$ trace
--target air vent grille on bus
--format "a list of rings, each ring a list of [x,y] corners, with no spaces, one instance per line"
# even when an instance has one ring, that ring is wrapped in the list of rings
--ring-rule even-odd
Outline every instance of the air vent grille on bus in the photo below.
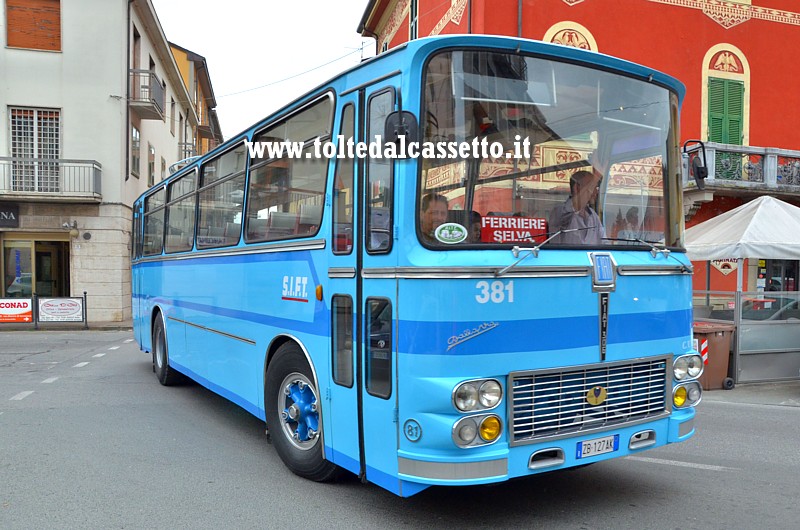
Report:
[[[570,435],[585,431],[601,430],[625,424],[650,420],[669,413],[671,409],[667,390],[668,362],[672,357],[660,357],[582,366],[578,369],[548,370],[512,373],[509,377],[509,386],[511,390],[510,415],[512,445],[537,442],[544,438]]]

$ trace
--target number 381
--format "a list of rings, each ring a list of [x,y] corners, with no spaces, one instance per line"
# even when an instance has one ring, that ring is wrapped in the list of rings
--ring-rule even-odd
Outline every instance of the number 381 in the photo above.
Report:
[[[506,283],[499,280],[490,282],[486,281],[480,281],[476,283],[476,287],[478,294],[474,296],[478,303],[484,304],[490,302],[495,303],[514,302],[514,284],[513,280]]]

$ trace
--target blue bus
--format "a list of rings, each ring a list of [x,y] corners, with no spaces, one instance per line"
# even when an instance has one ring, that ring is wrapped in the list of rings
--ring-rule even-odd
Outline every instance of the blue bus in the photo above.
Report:
[[[521,39],[489,36],[447,36],[415,40],[352,68],[271,115],[151,188],[134,203],[132,298],[135,337],[164,386],[190,378],[264,420],[278,456],[296,475],[323,482],[347,471],[404,497],[431,486],[485,484],[622,457],[691,438],[703,364],[692,344],[691,265],[684,254],[679,110],[684,88],[677,80],[651,69],[597,53]]]

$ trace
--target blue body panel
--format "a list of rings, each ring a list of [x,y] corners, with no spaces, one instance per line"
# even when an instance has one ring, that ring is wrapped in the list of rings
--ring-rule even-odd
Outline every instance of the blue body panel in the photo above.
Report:
[[[321,398],[324,457],[397,494],[408,497],[432,484],[480,484],[538,473],[527,466],[532,452],[557,446],[566,456],[562,468],[639,452],[628,448],[631,435],[647,429],[655,432],[655,447],[691,437],[694,409],[674,410],[668,416],[644,423],[512,447],[506,426],[506,399],[494,410],[503,420],[504,432],[496,443],[464,450],[452,442],[453,423],[463,416],[452,404],[452,390],[465,379],[496,378],[504,387],[511,372],[601,363],[600,304],[592,287],[591,260],[587,251],[542,249],[538,256],[529,258],[518,267],[583,268],[588,272],[560,277],[486,276],[462,274],[463,269],[498,270],[517,261],[509,250],[468,250],[428,251],[420,245],[414,232],[417,160],[395,161],[394,239],[389,253],[357,257],[333,255],[330,243],[333,163],[329,170],[323,221],[316,236],[295,241],[317,248],[296,250],[285,247],[286,242],[249,244],[211,251],[195,251],[133,261],[133,309],[135,334],[142,350],[151,351],[151,327],[156,310],[164,313],[171,366],[264,420],[264,378],[272,345],[285,337],[298,343],[310,358]],[[389,400],[363,393],[360,411],[356,398],[359,386],[350,389],[334,384],[331,374],[331,296],[338,293],[355,295],[356,279],[335,279],[328,274],[331,267],[404,270],[451,267],[452,278],[415,276],[363,277],[360,300],[354,300],[355,319],[363,318],[363,304],[367,296],[389,298],[393,308],[393,387]],[[422,68],[430,53],[448,47],[476,46],[530,52],[653,80],[683,97],[681,82],[647,68],[597,53],[531,41],[482,36],[457,36],[440,39],[419,39],[350,70],[230,141],[240,142],[274,119],[328,89],[337,93],[334,131],[339,131],[340,109],[347,99],[337,95],[351,88],[373,82],[375,87],[395,86],[406,109],[419,109]],[[681,273],[646,275],[617,275],[615,288],[609,294],[605,362],[682,354],[691,352],[691,275]],[[453,465],[506,461],[495,474],[469,478],[428,477],[401,472],[401,461]],[[609,251],[618,267],[649,268],[691,266],[682,252],[654,256],[646,250]],[[613,452],[576,461],[576,443],[618,433],[619,449]],[[481,303],[479,282],[503,282],[504,301]],[[403,426],[412,419],[423,433],[415,440],[403,434]],[[362,418],[365,462],[359,462],[358,417]],[[316,288],[322,289],[322,301],[316,298]]]

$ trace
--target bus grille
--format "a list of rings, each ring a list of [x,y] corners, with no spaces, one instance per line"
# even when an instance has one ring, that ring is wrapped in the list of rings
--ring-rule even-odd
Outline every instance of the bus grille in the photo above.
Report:
[[[669,413],[672,407],[667,390],[668,362],[672,357],[659,357],[583,366],[578,369],[565,369],[519,372],[509,374],[510,401],[511,445],[538,442],[545,438],[560,437],[587,431],[601,430],[635,422],[647,421]],[[591,405],[586,397],[590,394],[602,396],[603,391],[595,387],[602,387],[606,394],[605,400],[596,405]]]

